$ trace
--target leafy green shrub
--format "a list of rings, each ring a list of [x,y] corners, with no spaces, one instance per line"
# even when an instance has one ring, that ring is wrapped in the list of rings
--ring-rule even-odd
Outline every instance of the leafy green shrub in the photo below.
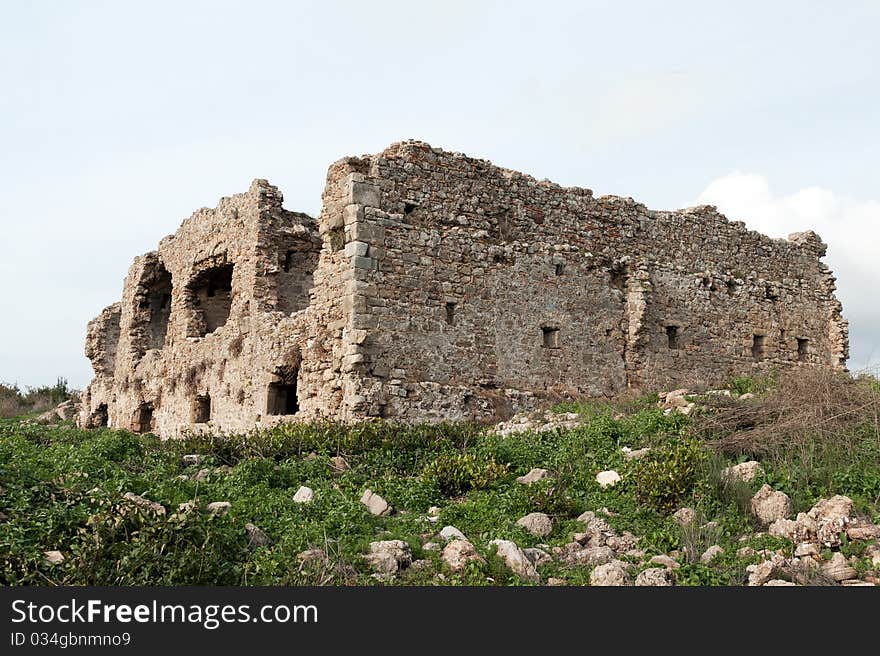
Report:
[[[507,467],[491,459],[483,461],[479,461],[474,454],[454,452],[446,452],[441,454],[424,468],[422,476],[425,481],[435,483],[444,496],[454,496],[472,489],[482,489],[490,486],[508,473]]]
[[[637,461],[633,471],[637,500],[661,511],[670,511],[685,498],[694,496],[700,480],[701,467],[707,455],[700,444],[696,439],[684,438],[652,449],[648,455]]]

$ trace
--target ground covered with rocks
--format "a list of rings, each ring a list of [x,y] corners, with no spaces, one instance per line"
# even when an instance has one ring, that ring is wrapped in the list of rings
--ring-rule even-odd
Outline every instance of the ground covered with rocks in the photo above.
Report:
[[[878,426],[880,387],[874,379],[827,374],[758,381],[743,378],[717,390],[677,390],[612,404],[567,403],[490,427],[447,425],[398,427],[380,422],[354,425],[289,425],[246,435],[197,436],[163,443],[154,437],[104,429],[83,431],[58,418],[0,420],[0,583],[7,585],[70,584],[107,585],[163,584],[298,585],[765,585],[880,585],[880,432]]]

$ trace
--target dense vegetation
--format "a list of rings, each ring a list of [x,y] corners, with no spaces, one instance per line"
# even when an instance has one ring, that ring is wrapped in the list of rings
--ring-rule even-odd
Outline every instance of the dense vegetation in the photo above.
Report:
[[[78,397],[77,392],[69,388],[67,380],[60,376],[54,386],[48,386],[30,387],[23,391],[15,384],[0,383],[0,417],[13,417],[28,413],[36,413],[48,410],[69,399]]]
[[[490,539],[513,539],[520,547],[565,545],[582,526],[574,519],[585,510],[609,509],[611,526],[636,534],[646,555],[679,551],[678,584],[743,584],[746,566],[759,560],[757,556],[736,557],[739,546],[792,549],[790,541],[756,533],[748,507],[749,496],[765,482],[791,495],[797,512],[808,509],[817,499],[843,493],[853,498],[858,512],[880,521],[880,436],[877,413],[880,388],[874,379],[839,378],[824,383],[835,388],[793,404],[790,394],[804,394],[803,387],[738,380],[739,391],[758,389],[758,395],[751,403],[704,396],[706,406],[689,417],[661,410],[655,395],[617,405],[567,404],[556,410],[578,412],[585,421],[577,428],[499,437],[471,424],[397,427],[385,423],[289,425],[249,435],[199,436],[164,443],[153,436],[103,429],[85,432],[68,423],[45,427],[22,418],[0,419],[0,585],[76,584],[93,585],[177,584],[378,584],[362,557],[372,540],[401,539],[409,543],[414,557],[432,564],[403,571],[393,583],[497,585],[522,583],[494,555]],[[422,549],[444,525],[454,525],[471,540],[486,560],[456,575],[445,569],[438,552]],[[724,466],[758,456],[765,472],[749,483],[732,484],[719,474]],[[541,577],[558,577],[571,584],[586,584],[590,569],[553,562],[539,566]],[[538,510],[554,517],[551,536],[538,539],[516,524],[517,518]],[[396,511],[388,517],[373,517],[358,500],[366,487],[383,496]],[[815,405],[832,404],[835,412],[809,414],[811,424],[795,426],[792,413],[807,403]],[[684,505],[695,508],[703,521],[685,530],[674,521],[670,512]],[[164,505],[164,516],[136,508],[122,497],[129,491]],[[552,470],[557,478],[527,486],[514,481],[535,466]],[[273,540],[273,545],[251,548],[243,526],[253,522]],[[613,487],[601,490],[594,477],[606,468],[619,471],[623,480]],[[311,548],[324,549],[327,561],[302,565],[296,555]],[[712,543],[726,550],[711,566],[699,563],[699,554]],[[291,497],[301,484],[315,489],[315,499],[309,504],[294,504]],[[231,501],[230,513],[214,517],[203,508],[212,501]],[[626,460],[621,449],[649,446],[652,451],[641,459]],[[51,549],[64,553],[64,563],[48,564],[42,554]],[[330,460],[343,455],[351,469],[336,471]],[[794,438],[770,441],[774,424]],[[431,505],[441,507],[437,524],[424,519]],[[183,465],[183,454],[202,454],[201,464]],[[864,545],[844,544],[845,554],[859,556]],[[196,510],[176,513],[179,504],[195,500]]]

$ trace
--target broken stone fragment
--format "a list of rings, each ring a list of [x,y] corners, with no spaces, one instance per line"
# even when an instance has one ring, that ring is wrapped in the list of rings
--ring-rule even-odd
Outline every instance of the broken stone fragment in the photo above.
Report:
[[[631,584],[631,580],[627,570],[627,564],[618,560],[612,560],[612,561],[596,567],[590,574],[590,586],[627,586]]]
[[[245,526],[246,537],[248,538],[248,546],[254,548],[269,546],[273,545],[273,542],[266,533],[252,523],[247,523]]]
[[[752,480],[757,476],[763,472],[763,470],[759,462],[755,461],[748,461],[725,468],[722,472],[722,479],[730,481],[748,482]]]
[[[536,512],[527,515],[517,520],[516,524],[525,528],[528,532],[537,537],[544,537],[550,534],[553,530],[552,521],[550,517],[544,513]]]
[[[768,525],[779,519],[787,518],[791,513],[792,509],[790,497],[781,491],[774,491],[769,485],[765,484],[759,490],[751,499],[751,508],[753,513],[763,525]]]
[[[65,560],[65,558],[61,551],[55,550],[43,551],[44,558],[44,562],[49,565],[55,565],[63,563]]]
[[[484,560],[476,550],[472,543],[464,539],[454,539],[445,546],[442,552],[441,558],[450,568],[454,572],[459,572],[465,569],[469,562],[485,562]]]
[[[522,550],[512,541],[496,539],[491,541],[489,544],[495,547],[498,555],[512,572],[523,579],[532,582],[537,582],[540,578],[535,567]]]
[[[306,486],[301,486],[293,496],[293,502],[300,504],[306,504],[311,503],[314,497],[314,491],[310,488]]]
[[[673,520],[680,526],[686,526],[692,524],[696,519],[696,512],[692,509],[688,507],[682,507],[675,512],[672,516]]]
[[[672,571],[668,568],[664,567],[658,568],[649,568],[644,570],[638,574],[635,580],[635,586],[666,587],[672,585],[673,575]]]
[[[439,536],[447,542],[457,540],[466,540],[465,536],[460,530],[453,526],[446,526],[440,531]]]
[[[344,472],[350,470],[350,465],[344,457],[340,456],[334,456],[330,458],[330,463],[331,471],[336,474]]]
[[[216,516],[221,516],[226,515],[229,511],[231,507],[231,503],[227,501],[218,501],[207,504],[206,509],[209,514]]]
[[[548,470],[540,468],[534,468],[525,475],[517,478],[516,482],[529,485],[540,480],[550,479],[554,477],[552,475]]]
[[[160,504],[130,492],[124,493],[124,499],[125,499],[142,509],[152,512],[159,515],[166,515],[166,508]]]
[[[596,481],[600,487],[604,489],[616,485],[621,479],[619,473],[613,470],[607,470],[598,473],[596,476]]]
[[[363,557],[374,571],[381,574],[394,574],[410,565],[411,561],[411,550],[408,544],[401,540],[389,540],[370,543],[370,553]]]
[[[366,488],[360,500],[361,503],[366,506],[370,513],[377,516],[384,516],[390,514],[391,508],[387,502],[382,497]]]

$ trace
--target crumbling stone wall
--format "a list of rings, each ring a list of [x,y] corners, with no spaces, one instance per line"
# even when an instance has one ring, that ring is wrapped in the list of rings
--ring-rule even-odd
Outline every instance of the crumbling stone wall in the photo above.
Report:
[[[86,347],[96,372],[80,422],[94,425],[105,413],[111,425],[174,435],[191,426],[234,431],[293,419],[385,417],[403,421],[458,419],[496,420],[548,398],[615,395],[630,390],[716,383],[737,374],[783,366],[845,366],[848,328],[834,294],[834,277],[820,260],[826,247],[812,231],[775,241],[730,221],[707,205],[674,212],[652,211],[629,198],[595,197],[589,189],[566,188],[419,142],[402,142],[374,156],[344,158],[330,167],[319,219],[283,210],[279,191],[258,179],[247,193],[222,200],[216,210],[199,210],[154,252],[136,259],[126,280],[122,303],[109,308],[90,324]]]

